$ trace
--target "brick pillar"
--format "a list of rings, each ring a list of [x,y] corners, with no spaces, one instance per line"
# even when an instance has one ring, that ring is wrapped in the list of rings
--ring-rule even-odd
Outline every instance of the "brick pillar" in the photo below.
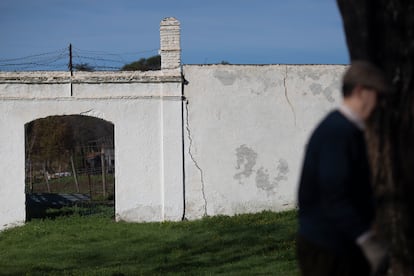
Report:
[[[160,44],[161,66],[161,70],[180,69],[181,61],[180,33],[180,22],[176,19],[172,17],[169,17],[162,20],[160,24]]]

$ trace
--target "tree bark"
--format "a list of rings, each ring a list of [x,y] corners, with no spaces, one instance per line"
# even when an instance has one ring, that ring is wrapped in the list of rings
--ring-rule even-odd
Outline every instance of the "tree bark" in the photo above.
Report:
[[[389,242],[391,251],[391,263],[390,274],[395,275],[414,275],[414,265],[414,202],[411,198],[414,194],[414,62],[414,0],[336,0],[342,15],[347,44],[351,60],[368,60],[383,70],[391,86],[388,96],[384,96],[379,99],[379,105],[368,127],[367,136],[372,166],[373,182],[375,193],[378,201],[376,226],[381,235]]]

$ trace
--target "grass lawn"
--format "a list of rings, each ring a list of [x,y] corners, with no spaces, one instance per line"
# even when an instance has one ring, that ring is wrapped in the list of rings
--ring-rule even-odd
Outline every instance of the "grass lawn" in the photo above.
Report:
[[[77,176],[78,183],[79,187],[79,192],[77,191],[73,175],[50,180],[49,183],[51,193],[78,193],[89,194],[93,196],[91,198],[102,197],[102,174],[89,175],[83,174]],[[113,174],[106,174],[106,192],[113,195],[115,182]],[[33,193],[48,193],[47,184],[43,181],[33,183]],[[30,184],[26,183],[27,191],[29,191],[29,185]]]
[[[85,216],[76,211],[74,215],[52,219],[38,219],[30,221],[24,226],[0,232],[0,275],[178,275],[299,275],[295,255],[296,210],[280,213],[266,212],[229,217],[225,216],[210,217],[195,221],[152,223],[136,223],[114,222],[111,218],[111,210],[109,209],[103,213]]]

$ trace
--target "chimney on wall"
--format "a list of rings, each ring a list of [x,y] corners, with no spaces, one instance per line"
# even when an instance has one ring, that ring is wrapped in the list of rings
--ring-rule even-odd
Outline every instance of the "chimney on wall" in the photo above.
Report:
[[[180,22],[173,17],[169,17],[162,20],[160,24],[160,44],[161,66],[161,70],[180,69],[181,61],[180,33]]]

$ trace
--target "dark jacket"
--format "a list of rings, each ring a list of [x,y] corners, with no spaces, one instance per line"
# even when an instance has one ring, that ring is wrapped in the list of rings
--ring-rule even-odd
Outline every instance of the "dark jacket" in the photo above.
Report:
[[[370,173],[364,136],[361,130],[338,111],[333,111],[321,122],[312,135],[307,146],[299,187],[298,201],[299,205],[299,234],[306,239],[322,247],[339,252],[343,252],[354,246],[357,237],[370,228],[374,215],[373,195],[370,180]]]

